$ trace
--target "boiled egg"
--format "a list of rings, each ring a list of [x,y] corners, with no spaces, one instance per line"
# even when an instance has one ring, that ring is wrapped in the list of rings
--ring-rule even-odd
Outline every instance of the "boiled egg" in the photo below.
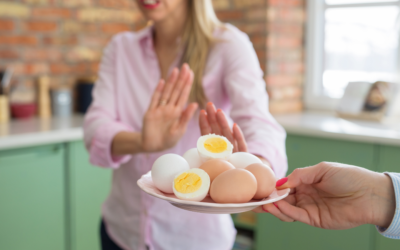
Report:
[[[224,160],[218,159],[211,159],[213,160],[209,160],[202,164],[199,168],[205,171],[209,175],[211,184],[212,184],[213,180],[219,175],[224,172],[231,169],[235,169],[233,165],[230,163]]]
[[[176,175],[181,172],[186,171],[190,169],[188,162],[181,156],[176,154],[165,154],[158,158],[154,163],[152,167],[151,174],[153,182],[156,187],[163,192],[168,193],[174,193],[172,184]]]
[[[233,146],[228,139],[225,138],[225,137],[213,134],[208,134],[210,135],[205,135],[200,137],[197,142],[197,149],[201,159],[204,162],[210,159],[223,159],[227,160],[232,154]]]
[[[210,178],[208,174],[204,170],[196,168],[191,169],[178,174],[173,181],[173,192],[179,199],[191,201],[201,201],[206,197],[210,187]]]
[[[254,199],[262,199],[267,197],[275,190],[276,182],[276,178],[274,173],[270,167],[260,163],[255,163],[246,167],[245,169],[252,173],[255,177],[257,181],[257,191],[253,198]]]
[[[183,157],[189,164],[190,168],[199,168],[202,163],[203,163],[199,155],[197,148],[193,148],[185,152],[185,153],[183,156]]]
[[[211,186],[210,191],[210,195],[213,200],[217,203],[244,203],[248,202],[253,198],[257,191],[257,181],[254,175],[250,172],[244,169],[232,169],[222,173],[215,178]]]
[[[237,152],[233,154],[232,154],[228,160],[234,167],[239,169],[243,169],[250,165],[255,163],[259,163],[262,164],[262,161],[257,157],[252,154],[245,152]]]

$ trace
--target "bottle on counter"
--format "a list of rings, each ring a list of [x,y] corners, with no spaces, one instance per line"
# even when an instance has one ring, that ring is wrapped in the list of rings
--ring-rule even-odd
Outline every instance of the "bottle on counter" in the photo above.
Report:
[[[38,101],[38,113],[40,118],[50,118],[51,116],[51,104],[49,91],[50,89],[50,80],[48,76],[43,76],[39,78],[38,83],[38,97],[37,95]]]

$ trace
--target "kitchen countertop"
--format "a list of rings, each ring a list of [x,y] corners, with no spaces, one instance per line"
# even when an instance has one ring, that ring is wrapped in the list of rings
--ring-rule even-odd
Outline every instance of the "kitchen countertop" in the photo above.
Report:
[[[83,116],[79,115],[74,115],[73,117],[67,118],[56,118],[44,119],[34,118],[27,120],[13,120],[8,123],[0,123],[0,150],[24,147],[41,145],[53,143],[60,143],[83,139],[83,132],[82,128],[83,120]]]
[[[295,114],[279,115],[274,116],[277,120],[286,130],[290,134],[318,137],[361,142],[400,146],[400,121],[389,121],[382,123],[353,120],[349,120],[336,117],[333,113],[307,111],[302,113]],[[44,119],[35,118],[28,120],[14,120],[5,124],[0,124],[0,150],[24,147],[41,145],[53,143],[59,143],[80,140],[84,137],[82,128],[83,120],[83,115],[74,115],[73,117],[67,118],[58,118]]]
[[[322,112],[316,112],[309,111],[301,113],[295,114],[280,115],[274,116],[277,120],[285,129],[287,133],[292,134],[316,137],[330,138],[333,139],[353,141],[400,146],[400,120],[387,120],[381,123],[369,121],[353,120],[336,117],[334,113]]]

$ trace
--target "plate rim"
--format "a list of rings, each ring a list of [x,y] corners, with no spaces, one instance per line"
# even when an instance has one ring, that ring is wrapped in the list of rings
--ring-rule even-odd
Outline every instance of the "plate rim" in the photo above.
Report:
[[[290,191],[290,188],[283,189],[281,190],[276,190],[276,189],[273,191],[284,191],[286,192],[282,195],[274,199],[265,200],[257,201],[259,202],[235,203],[211,203],[207,202],[191,201],[181,200],[177,198],[168,197],[155,193],[150,192],[146,190],[145,189],[142,185],[141,180],[145,177],[150,176],[151,178],[151,171],[149,171],[149,172],[141,176],[141,177],[137,182],[137,184],[141,190],[150,195],[167,201],[171,203],[176,203],[186,205],[200,206],[204,207],[217,208],[234,208],[259,206],[275,202],[281,200],[285,198],[289,195]],[[266,199],[268,198],[263,198]]]

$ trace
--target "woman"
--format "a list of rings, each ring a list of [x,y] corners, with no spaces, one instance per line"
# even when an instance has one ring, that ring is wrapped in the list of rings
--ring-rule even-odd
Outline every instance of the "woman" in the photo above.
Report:
[[[291,188],[291,194],[286,198],[273,204],[263,205],[263,210],[272,214],[283,221],[289,222],[298,221],[320,228],[331,229],[347,229],[366,224],[376,225],[380,233],[386,237],[400,240],[400,173],[377,173],[359,167],[336,163],[324,162],[314,166],[296,170],[286,178],[277,181],[277,189]]]
[[[148,172],[156,159],[166,153],[182,154],[187,150],[194,147],[200,135],[197,107],[207,107],[209,118],[215,118],[217,113],[224,112],[229,115],[229,125],[235,121],[239,126],[235,126],[231,139],[235,144],[241,127],[247,143],[245,150],[257,155],[272,166],[278,176],[284,177],[287,167],[284,142],[285,133],[268,112],[267,96],[259,64],[253,47],[247,36],[231,25],[221,24],[216,17],[210,0],[148,0],[137,2],[145,17],[155,24],[136,33],[126,32],[115,36],[105,50],[93,96],[94,100],[86,116],[84,127],[86,144],[93,164],[114,169],[111,192],[102,208],[102,230],[103,250],[108,243],[116,249],[171,249],[218,250],[231,249],[236,234],[230,215],[214,215],[195,213],[178,209],[166,202],[149,196],[137,187],[136,182],[142,175]],[[222,109],[217,112],[212,104],[207,104],[210,100]],[[193,103],[186,105],[188,99]]]

